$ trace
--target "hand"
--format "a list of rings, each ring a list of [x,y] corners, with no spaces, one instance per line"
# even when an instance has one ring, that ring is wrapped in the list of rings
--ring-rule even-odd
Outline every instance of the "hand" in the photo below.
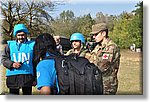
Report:
[[[14,68],[18,68],[21,67],[22,64],[19,62],[14,62],[13,65]]]
[[[96,64],[98,65],[100,70],[103,72],[107,71],[110,67],[111,63],[111,62],[107,60],[103,60],[103,61],[100,62],[100,61]]]
[[[85,56],[85,58],[90,59],[91,55],[90,53],[86,53]]]

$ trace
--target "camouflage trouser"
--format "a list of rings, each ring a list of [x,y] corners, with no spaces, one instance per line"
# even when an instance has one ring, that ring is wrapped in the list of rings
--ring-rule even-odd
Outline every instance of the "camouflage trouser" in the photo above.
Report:
[[[105,75],[107,76],[103,76],[103,83],[104,91],[104,95],[115,95],[117,91],[118,85],[118,80],[116,76],[110,75],[111,76]]]

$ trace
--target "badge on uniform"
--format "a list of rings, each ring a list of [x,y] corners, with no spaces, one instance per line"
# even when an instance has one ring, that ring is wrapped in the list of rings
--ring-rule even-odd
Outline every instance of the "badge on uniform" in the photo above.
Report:
[[[109,54],[103,54],[102,59],[108,59],[109,58]]]

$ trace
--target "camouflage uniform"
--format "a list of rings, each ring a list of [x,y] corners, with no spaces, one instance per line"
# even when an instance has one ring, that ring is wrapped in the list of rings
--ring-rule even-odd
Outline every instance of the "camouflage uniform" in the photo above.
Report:
[[[117,46],[111,39],[107,38],[107,40],[100,45],[100,44],[97,45],[91,53],[88,53],[85,55],[89,57],[89,61],[95,64],[102,72],[103,79],[104,93],[105,95],[112,94],[116,94],[118,86],[117,72],[118,72],[120,60],[120,52],[118,47]]]
[[[79,52],[79,56],[84,57],[86,54],[88,50],[81,49],[80,54]],[[74,53],[74,49],[70,49],[65,55],[69,55]]]

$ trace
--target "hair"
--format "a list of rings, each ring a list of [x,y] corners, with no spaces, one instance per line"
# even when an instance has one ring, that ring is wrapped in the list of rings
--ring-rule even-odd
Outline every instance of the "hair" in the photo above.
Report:
[[[56,43],[53,37],[53,36],[48,33],[44,33],[40,35],[35,39],[35,43],[33,53],[33,66],[35,69],[41,58],[43,59],[45,56],[46,58],[46,53],[52,54],[55,55],[59,55],[59,53],[56,48]]]
[[[104,30],[99,31],[101,32],[105,31],[106,33],[106,38],[110,37],[108,35],[108,29],[106,29]]]

